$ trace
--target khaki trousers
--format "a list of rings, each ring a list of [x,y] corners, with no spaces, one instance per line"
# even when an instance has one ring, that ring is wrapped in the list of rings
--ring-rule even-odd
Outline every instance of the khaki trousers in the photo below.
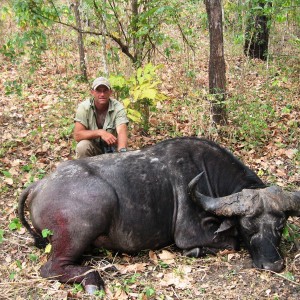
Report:
[[[81,158],[94,156],[98,155],[103,154],[102,150],[101,149],[98,145],[98,143],[93,140],[82,140],[77,144],[76,149],[76,158]]]

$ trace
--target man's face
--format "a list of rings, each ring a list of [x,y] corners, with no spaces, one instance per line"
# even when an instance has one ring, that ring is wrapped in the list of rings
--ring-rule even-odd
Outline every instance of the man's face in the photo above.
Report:
[[[108,104],[109,99],[112,93],[112,91],[105,86],[103,85],[99,85],[96,90],[92,90],[91,92],[94,97],[96,107],[98,106],[102,106]]]

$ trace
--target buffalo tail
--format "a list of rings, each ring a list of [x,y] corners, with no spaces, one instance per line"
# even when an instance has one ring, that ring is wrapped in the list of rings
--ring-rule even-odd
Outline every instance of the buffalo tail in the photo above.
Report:
[[[20,220],[22,224],[34,238],[34,242],[35,246],[41,249],[47,246],[47,240],[44,238],[32,228],[25,218],[24,209],[25,211],[25,203],[29,195],[34,188],[37,184],[37,182],[36,182],[27,187],[21,194],[19,198],[18,211],[18,215]]]

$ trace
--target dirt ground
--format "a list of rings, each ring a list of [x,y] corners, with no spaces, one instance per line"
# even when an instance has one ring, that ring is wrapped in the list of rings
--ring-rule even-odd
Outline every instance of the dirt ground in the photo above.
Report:
[[[243,250],[233,253],[224,251],[215,256],[208,256],[204,258],[193,259],[182,256],[178,249],[171,247],[156,251],[145,251],[134,256],[130,256],[123,254],[114,254],[109,252],[95,253],[85,256],[82,264],[92,265],[99,271],[106,284],[106,294],[105,299],[251,299],[299,299],[300,291],[300,254],[286,247],[294,247],[291,243],[283,244],[286,254],[286,268],[283,272],[278,274],[262,270],[251,268],[251,260],[247,252]],[[31,237],[21,231],[7,236],[1,246],[0,258],[1,264],[1,299],[91,299],[100,297],[87,295],[79,288],[66,284],[62,284],[55,280],[43,280],[39,275],[38,269],[46,260],[47,255],[42,250],[38,250],[33,247]]]
[[[41,69],[22,97],[14,94],[1,96],[0,103],[3,110],[0,114],[1,140],[0,167],[2,171],[0,203],[0,299],[86,299],[101,298],[101,293],[97,296],[91,296],[84,293],[80,286],[62,284],[55,280],[47,280],[40,277],[39,269],[47,259],[47,253],[33,247],[31,238],[24,228],[19,228],[17,219],[17,199],[25,184],[51,171],[62,160],[72,159],[72,139],[67,118],[71,118],[77,104],[82,98],[82,91],[87,89],[86,85],[73,80],[67,80],[56,74],[50,73],[55,69],[50,66]],[[298,217],[288,220],[296,231],[282,241],[282,249],[286,262],[286,268],[280,274],[252,268],[248,252],[244,250],[235,253],[221,252],[216,256],[194,259],[183,257],[180,251],[174,247],[153,251],[145,251],[134,256],[112,253],[108,251],[96,251],[92,256],[87,255],[83,264],[93,265],[100,273],[106,283],[106,292],[105,299],[155,299],[159,300],[182,299],[296,299],[300,298],[300,267],[299,234],[300,222]],[[294,155],[298,140],[297,134],[291,135],[289,130],[299,115],[298,99],[294,97],[294,105],[289,114],[283,114],[272,130],[274,135],[266,144],[264,148],[250,150],[235,142],[234,152],[242,158],[251,168],[260,171],[260,175],[283,186],[290,185],[299,188],[299,175]],[[189,136],[195,123],[192,117],[192,108],[181,100],[180,107],[166,113],[161,109],[158,120],[152,119],[155,136],[142,136],[131,134],[131,145],[132,149],[171,137],[164,132],[163,123]],[[250,71],[245,86],[244,91],[261,87],[262,80],[257,73]],[[5,81],[18,75],[18,71],[8,64],[1,68],[1,88]],[[292,104],[289,98],[273,105],[279,110]],[[237,90],[233,83],[233,74],[228,90]],[[203,68],[199,72],[202,81],[207,69]],[[172,79],[165,86],[165,90],[172,89]],[[290,141],[286,148],[280,148],[285,141]],[[285,129],[285,123],[292,124]],[[202,85],[206,86],[207,82],[203,80]],[[288,89],[284,86],[284,93]]]

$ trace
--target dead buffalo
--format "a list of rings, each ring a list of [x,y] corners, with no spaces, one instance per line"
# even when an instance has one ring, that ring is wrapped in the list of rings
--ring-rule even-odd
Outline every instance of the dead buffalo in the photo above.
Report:
[[[34,237],[37,247],[41,245],[41,230],[48,229],[54,233],[48,238],[52,246],[52,252],[47,262],[41,269],[41,276],[46,277],[55,277],[62,282],[80,282],[90,294],[104,285],[97,271],[75,264],[83,253],[89,246],[101,247],[128,253],[134,253],[144,249],[157,249],[174,243],[188,255],[197,257],[223,249],[238,249],[240,238],[250,253],[256,267],[278,272],[284,268],[284,261],[279,250],[280,239],[288,216],[300,214],[300,192],[286,192],[278,187],[266,187],[257,175],[226,150],[215,143],[204,139],[186,137],[167,140],[156,145],[140,150],[119,154],[110,154],[84,159],[64,162],[50,175],[25,189],[20,197],[19,204],[19,216],[22,223]],[[30,210],[33,230],[24,217],[24,208],[26,199]]]

